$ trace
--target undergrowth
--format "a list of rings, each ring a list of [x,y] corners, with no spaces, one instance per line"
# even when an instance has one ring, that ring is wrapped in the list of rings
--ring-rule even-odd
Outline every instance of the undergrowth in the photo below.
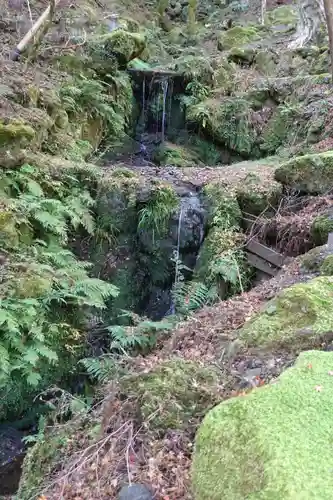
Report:
[[[7,409],[21,409],[25,396],[46,385],[51,379],[69,371],[82,352],[85,340],[84,330],[88,311],[105,309],[105,300],[118,294],[117,288],[111,284],[89,276],[88,271],[90,264],[79,260],[67,247],[71,230],[93,235],[94,221],[91,210],[93,203],[90,193],[82,187],[77,179],[69,175],[62,181],[53,178],[46,172],[27,164],[16,170],[6,170],[1,173],[2,194],[0,216],[0,242],[2,263],[0,282],[1,298],[0,305],[0,321],[1,325],[0,348],[2,362],[0,368],[0,394],[7,402]],[[0,418],[6,409],[3,404]]]

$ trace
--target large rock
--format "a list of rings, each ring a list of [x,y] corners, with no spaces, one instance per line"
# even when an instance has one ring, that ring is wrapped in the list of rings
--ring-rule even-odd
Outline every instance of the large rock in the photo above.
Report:
[[[333,432],[332,419],[333,377],[331,376],[333,364],[333,353],[310,351],[300,355],[295,366],[284,372],[274,384],[254,390],[246,396],[231,399],[216,407],[207,414],[197,434],[193,464],[193,487],[195,500],[281,500],[310,499],[330,500],[332,496],[332,477],[333,459],[332,446]]]
[[[333,186],[333,151],[329,151],[323,153],[306,155],[294,158],[291,160],[283,164],[276,170],[275,175],[276,180],[294,189],[311,194],[324,194],[330,191]]]
[[[259,32],[257,28],[249,26],[247,27],[240,26],[236,26],[226,31],[222,31],[219,38],[218,43],[218,49],[222,51],[231,49],[235,47],[239,47],[251,42],[260,38]]]
[[[112,61],[114,58],[121,67],[125,67],[130,61],[138,57],[144,50],[146,46],[145,39],[141,34],[135,33],[131,33],[123,29],[118,29],[105,35],[95,38],[89,42],[89,46],[88,47],[94,62],[102,64],[104,60],[104,66],[114,68]]]
[[[330,335],[333,330],[333,277],[318,277],[307,282],[297,284],[280,292],[273,300],[269,301],[263,310],[259,313],[239,331],[239,340],[248,346],[258,346],[267,348],[286,347],[297,351],[304,347],[318,346],[326,335]]]
[[[133,397],[138,403],[138,411],[142,416],[144,421],[147,421],[154,415],[149,424],[151,430],[161,434],[170,429],[176,429],[189,428],[194,421],[204,415],[208,407],[212,407],[219,399],[218,395],[219,379],[217,371],[211,367],[203,366],[197,362],[187,361],[180,358],[173,358],[162,363],[148,372],[142,373],[134,376],[124,377],[120,384],[122,393],[129,398]]]
[[[154,497],[150,490],[144,485],[138,484],[131,484],[133,485],[124,486],[119,493],[118,500],[153,500]]]

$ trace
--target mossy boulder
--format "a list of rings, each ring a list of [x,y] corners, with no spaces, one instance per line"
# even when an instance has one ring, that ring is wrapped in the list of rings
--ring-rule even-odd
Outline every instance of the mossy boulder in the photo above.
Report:
[[[249,173],[241,183],[237,190],[237,199],[241,210],[245,213],[257,216],[264,212],[267,209],[276,207],[282,195],[282,185],[276,181],[272,180],[264,184],[258,174]]]
[[[333,186],[333,151],[330,151],[322,153],[306,155],[294,158],[283,164],[276,170],[275,175],[276,180],[287,186],[305,193],[312,194],[323,194],[329,192]]]
[[[281,5],[281,6],[267,12],[265,16],[265,24],[269,26],[278,26],[287,28],[291,28],[296,27],[298,17],[296,9],[291,5]]]
[[[146,44],[144,36],[138,33],[132,33],[122,29],[118,29],[105,35],[92,39],[89,43],[89,50],[92,58],[99,66],[102,70],[102,61],[104,60],[105,69],[115,70],[117,66],[114,61],[116,61],[122,69],[132,60],[140,56],[140,54],[144,51]]]
[[[298,259],[300,263],[302,269],[303,269],[307,272],[309,271],[315,273],[319,273],[322,264],[326,257],[332,253],[328,246],[326,245],[319,246],[312,249],[305,254],[299,257]]]
[[[138,409],[145,421],[154,415],[149,424],[152,430],[162,434],[169,429],[190,428],[194,421],[204,415],[208,408],[213,406],[218,401],[219,385],[218,373],[214,368],[205,366],[198,363],[178,358],[173,358],[162,363],[148,372],[124,378],[120,383],[120,390],[129,397],[134,397],[138,404]]]
[[[240,289],[245,288],[250,269],[246,262],[245,256],[241,250],[243,240],[243,236],[239,229],[241,218],[241,212],[236,197],[231,195],[222,187],[217,184],[209,184],[204,189],[204,201],[207,208],[208,224],[209,228],[208,233],[200,249],[194,273],[194,279],[205,284],[207,287],[216,287],[217,294],[222,298],[234,293]]]
[[[230,51],[228,55],[228,60],[236,63],[237,64],[248,64],[248,65],[252,63],[255,57],[256,52],[254,48],[248,47],[243,48],[241,47],[233,47]]]
[[[316,217],[313,221],[310,230],[311,235],[313,240],[316,245],[323,245],[327,243],[329,233],[333,231],[333,210],[328,210],[327,212]]]
[[[182,74],[185,81],[188,82],[195,80],[203,84],[208,86],[212,86],[214,82],[214,71],[208,58],[203,57],[199,56],[189,56],[191,55],[181,57],[174,62],[169,68],[173,70],[178,73]]]
[[[278,58],[272,51],[266,50],[259,50],[255,55],[254,63],[257,70],[262,74],[266,76],[270,76],[276,74],[276,70]]]
[[[178,167],[188,167],[197,166],[200,162],[196,153],[190,149],[183,146],[178,145],[167,142],[161,145],[154,153],[153,159],[157,164],[165,166],[166,165],[170,165]]]
[[[257,140],[257,135],[251,123],[252,108],[250,102],[241,96],[237,97],[225,97],[224,99],[216,98],[210,98],[195,105],[189,106],[186,111],[186,118],[187,122],[192,123],[204,130],[214,143],[220,144],[226,147],[231,151],[245,157],[250,157],[255,148]]]
[[[238,26],[234,27],[221,33],[218,40],[218,49],[222,51],[231,49],[236,47],[240,47],[254,41],[260,39],[259,31],[256,27],[246,26],[248,27]]]
[[[301,348],[320,345],[321,340],[325,335],[333,331],[333,279],[329,277],[319,277],[304,283],[297,284],[280,292],[277,297],[267,303],[263,310],[259,313],[239,331],[239,340],[248,346],[273,347],[283,346],[296,351]]]
[[[0,120],[0,147],[7,146],[19,145],[20,147],[24,147],[28,145],[35,137],[35,131],[33,127],[23,121],[17,119],[13,119],[9,121]]]
[[[333,379],[331,375],[333,363],[333,354],[327,352],[309,351],[301,354],[295,365],[284,372],[275,383],[254,390],[244,397],[233,398],[218,405],[207,414],[196,436],[193,464],[193,490],[195,500],[264,500],[286,500],[319,498],[323,500],[330,500],[332,495],[332,479],[333,457],[331,444],[333,437],[331,406],[333,395]]]

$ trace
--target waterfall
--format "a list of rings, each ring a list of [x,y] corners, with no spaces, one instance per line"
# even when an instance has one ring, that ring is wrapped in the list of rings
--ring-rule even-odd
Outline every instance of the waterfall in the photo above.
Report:
[[[145,122],[146,124],[145,115],[145,101],[146,83],[146,78],[145,75],[143,79],[142,90],[142,112],[143,130],[143,134],[145,131]]]
[[[168,78],[162,80],[161,84],[163,95],[163,103],[162,112],[161,131],[161,141],[163,145],[165,138],[165,127],[166,107],[166,102],[168,90]]]

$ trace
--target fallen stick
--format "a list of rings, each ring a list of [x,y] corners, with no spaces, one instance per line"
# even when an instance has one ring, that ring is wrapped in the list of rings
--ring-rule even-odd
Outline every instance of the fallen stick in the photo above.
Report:
[[[19,43],[14,50],[11,55],[11,60],[17,61],[22,53],[26,48],[29,43],[41,27],[48,19],[51,21],[54,14],[55,7],[56,7],[60,0],[51,0],[50,4],[45,10],[35,23],[30,29]]]

